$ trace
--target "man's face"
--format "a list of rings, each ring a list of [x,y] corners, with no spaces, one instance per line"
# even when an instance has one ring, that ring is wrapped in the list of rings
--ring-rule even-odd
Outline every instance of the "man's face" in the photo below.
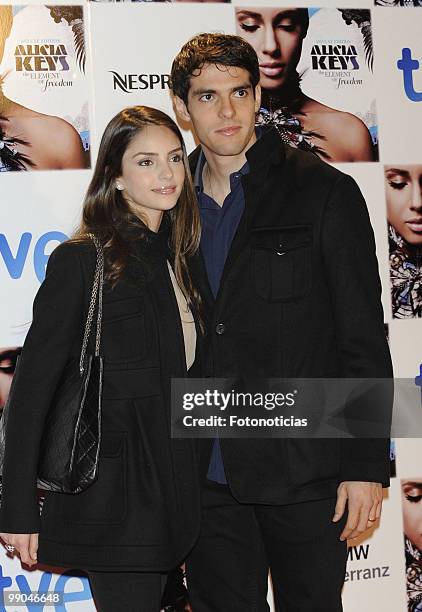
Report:
[[[258,85],[254,92],[250,80],[250,76],[247,70],[239,67],[229,67],[211,64],[205,64],[195,75],[190,78],[190,86],[187,105],[179,98],[175,98],[176,109],[180,117],[186,121],[190,121],[203,148],[219,156],[237,156],[247,149],[254,137],[255,116],[260,106],[260,89]]]
[[[242,8],[238,7],[236,11],[236,22],[237,34],[246,40],[255,50],[258,56],[260,71],[260,84],[264,90],[276,90],[283,86],[290,75],[296,68],[300,58],[304,33],[299,10],[294,8],[262,7],[250,7]]]

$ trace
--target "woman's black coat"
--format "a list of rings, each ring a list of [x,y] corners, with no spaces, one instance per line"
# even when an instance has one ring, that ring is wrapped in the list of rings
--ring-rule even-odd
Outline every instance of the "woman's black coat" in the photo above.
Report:
[[[147,281],[143,277],[144,265],[132,256],[124,276],[115,288],[105,287],[104,294],[101,353],[104,357],[104,375],[101,448],[98,480],[84,492],[74,495],[48,492],[40,518],[36,492],[36,478],[39,443],[47,410],[68,359],[79,359],[85,318],[89,302],[95,265],[95,250],[92,244],[63,243],[50,257],[45,280],[35,298],[33,322],[26,339],[12,391],[6,441],[2,504],[0,512],[0,531],[14,533],[40,533],[38,560],[43,563],[84,569],[153,571],[170,569],[183,559],[195,542],[199,526],[199,508],[195,453],[192,441],[172,439],[170,433],[170,378],[186,376],[184,344],[178,308],[167,266],[166,232],[149,233],[147,248],[139,249],[137,254],[147,261],[150,272]],[[198,338],[195,368],[200,360],[200,332],[196,321]]]

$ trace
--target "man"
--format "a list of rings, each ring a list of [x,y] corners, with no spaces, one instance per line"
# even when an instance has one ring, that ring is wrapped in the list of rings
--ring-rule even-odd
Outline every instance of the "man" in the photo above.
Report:
[[[2,88],[5,78],[0,76],[0,171],[37,169],[35,170],[85,168],[87,164],[83,147],[79,134],[73,126],[62,118],[41,113],[28,108],[8,98],[3,92]],[[13,19],[12,6],[0,6],[0,63],[2,62],[6,40],[9,36],[13,25]]]
[[[370,133],[364,122],[355,115],[332,108],[304,94],[300,86],[300,78],[296,69],[301,56],[303,41],[307,34],[309,23],[308,9],[287,7],[235,7],[237,33],[253,46],[258,56],[260,71],[260,84],[262,88],[262,117],[268,117],[268,113],[276,113],[281,110],[287,121],[280,124],[275,122],[282,136],[289,139],[291,143],[302,148],[307,144],[324,159],[331,162],[373,161],[374,157]],[[299,124],[301,129],[297,130]]]
[[[211,376],[249,378],[391,377],[391,365],[384,329],[374,240],[364,200],[354,181],[315,156],[284,145],[273,127],[256,133],[253,120],[260,106],[259,67],[254,49],[239,37],[220,34],[202,34],[187,42],[173,62],[171,79],[176,111],[182,120],[191,122],[200,145],[190,158],[202,219],[201,250],[209,282],[202,282],[204,294],[211,291],[215,300],[210,325]],[[388,440],[290,439],[286,440],[224,439],[200,445],[204,473],[202,525],[199,540],[187,561],[188,584],[194,612],[260,612],[269,609],[266,602],[268,567],[270,572],[278,611],[340,612],[346,560],[346,539],[362,534],[381,515],[382,485],[388,486]]]

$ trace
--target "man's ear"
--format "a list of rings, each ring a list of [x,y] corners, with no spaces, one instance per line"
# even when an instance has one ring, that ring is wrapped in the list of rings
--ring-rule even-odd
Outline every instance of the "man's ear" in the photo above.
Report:
[[[191,120],[187,107],[184,101],[179,97],[175,95],[173,97],[173,101],[176,112],[180,119],[184,121],[185,122],[190,122]]]
[[[259,83],[255,88],[255,112],[257,113],[259,110],[261,106],[261,87]]]

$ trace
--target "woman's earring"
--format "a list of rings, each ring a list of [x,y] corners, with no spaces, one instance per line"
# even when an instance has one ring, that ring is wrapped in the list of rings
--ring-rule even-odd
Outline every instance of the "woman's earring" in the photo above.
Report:
[[[116,186],[117,190],[121,191],[125,188],[123,186],[117,183]]]

